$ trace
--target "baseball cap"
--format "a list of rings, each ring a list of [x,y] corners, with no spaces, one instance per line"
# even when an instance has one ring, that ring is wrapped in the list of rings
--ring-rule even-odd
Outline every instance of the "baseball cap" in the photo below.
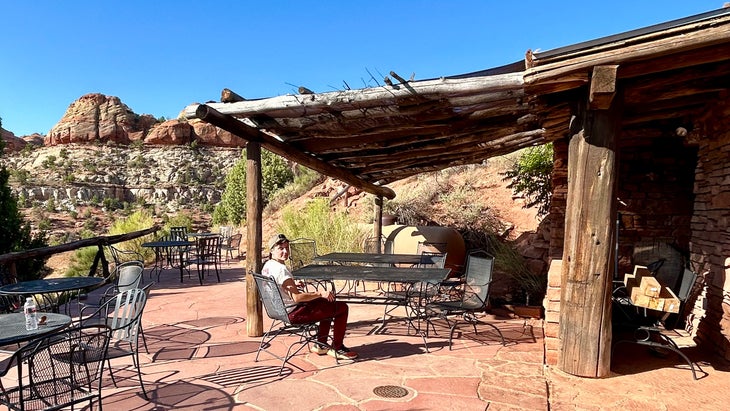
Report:
[[[270,239],[268,244],[270,249],[274,248],[277,245],[284,242],[289,242],[289,241],[285,235],[280,233],[275,235]]]

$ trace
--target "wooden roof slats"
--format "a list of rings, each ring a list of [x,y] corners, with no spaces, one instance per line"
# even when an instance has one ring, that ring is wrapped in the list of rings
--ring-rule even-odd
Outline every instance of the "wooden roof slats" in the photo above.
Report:
[[[654,59],[667,55],[682,53],[715,45],[725,43],[730,36],[730,15],[725,15],[717,18],[671,29],[665,32],[651,33],[647,35],[600,46],[596,48],[578,51],[574,54],[561,55],[554,58],[540,59],[538,54],[533,57],[533,67],[526,69],[524,81],[526,85],[537,83],[547,84],[559,80],[570,73],[579,72],[586,72],[595,66],[609,64],[621,64],[625,62],[653,59],[651,66],[657,70],[665,70],[683,63],[671,58],[667,60],[668,66],[660,66],[653,63]],[[715,61],[720,61],[726,59],[728,55],[705,53],[706,57]]]
[[[324,113],[333,110],[339,111],[354,110],[378,106],[391,105],[397,105],[397,97],[407,99],[412,97],[412,92],[404,89],[395,89],[388,87],[376,87],[363,89],[332,92],[304,96],[287,95],[258,100],[249,100],[231,103],[208,103],[209,106],[222,114],[232,115],[236,117],[248,117],[263,113],[276,118],[292,118]],[[425,81],[418,81],[410,83],[411,88],[424,98],[445,97],[453,97],[507,89],[519,89],[522,85],[522,73],[510,73],[502,75],[461,79],[450,79],[444,78]],[[195,118],[195,105],[190,105],[184,111],[184,115],[188,118]]]
[[[293,154],[288,158],[312,162],[318,167],[335,171],[368,184],[384,184],[423,172],[438,170],[454,165],[476,163],[494,156],[565,137],[570,134],[570,123],[580,102],[587,98],[595,65],[616,65],[616,88],[623,93],[622,139],[642,137],[635,130],[660,129],[665,135],[680,126],[694,131],[728,91],[730,71],[730,10],[720,10],[679,20],[542,53],[528,53],[525,60],[505,67],[443,78],[414,81],[390,74],[391,84],[363,89],[274,97],[266,99],[211,103],[211,107],[226,116],[237,119],[269,137],[281,152]],[[184,109],[188,118],[197,117],[195,104]],[[235,134],[246,138],[247,129]],[[370,185],[371,190],[384,190]]]

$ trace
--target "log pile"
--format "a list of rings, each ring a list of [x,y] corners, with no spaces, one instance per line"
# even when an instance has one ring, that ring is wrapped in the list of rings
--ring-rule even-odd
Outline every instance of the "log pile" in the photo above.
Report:
[[[624,277],[624,283],[630,299],[633,305],[669,313],[679,313],[680,301],[671,289],[661,284],[645,266],[635,266],[633,274],[626,273]]]

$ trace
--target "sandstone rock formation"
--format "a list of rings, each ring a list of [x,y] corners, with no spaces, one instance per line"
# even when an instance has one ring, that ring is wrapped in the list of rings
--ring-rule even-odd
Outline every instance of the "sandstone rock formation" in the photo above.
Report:
[[[245,147],[245,141],[224,130],[200,121],[189,122],[183,119],[168,120],[160,123],[150,114],[137,115],[117,97],[94,93],[83,96],[71,104],[62,118],[50,131],[45,140],[45,145],[50,146],[75,143],[83,144],[103,142],[126,144],[139,141],[151,145],[185,145],[197,140],[200,145],[223,147]]]
[[[111,142],[126,144],[136,140],[141,140],[156,122],[155,118],[150,115],[137,115],[116,97],[103,95],[98,93],[91,93],[83,96],[71,104],[62,118],[50,131],[46,138],[46,145],[53,145],[74,143]]]
[[[27,144],[25,140],[17,137],[11,132],[4,129],[0,128],[0,136],[5,143],[4,152],[11,152],[20,151]]]

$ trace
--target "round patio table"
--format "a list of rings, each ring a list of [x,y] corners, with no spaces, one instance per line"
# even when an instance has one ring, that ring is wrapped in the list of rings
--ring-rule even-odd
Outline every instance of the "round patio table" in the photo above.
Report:
[[[64,294],[69,294],[73,291],[78,290],[85,290],[102,284],[106,279],[102,277],[96,277],[83,276],[79,277],[69,277],[53,278],[25,281],[7,285],[0,287],[0,294],[30,296],[41,295],[45,303],[49,305],[53,312],[58,312],[58,305],[60,301],[67,302],[64,298]],[[60,294],[56,300],[48,298],[50,293],[56,293]]]
[[[167,265],[172,268],[179,268],[180,274],[180,282],[183,283],[183,273],[186,263],[185,255],[189,251],[190,247],[195,245],[195,242],[179,240],[162,240],[143,243],[142,247],[154,249],[155,255],[155,263],[150,272],[150,277],[156,273],[158,282],[163,268]]]
[[[26,330],[25,325],[25,315],[22,313],[0,314],[0,346],[28,341],[41,336],[55,332],[64,328],[71,323],[71,317],[63,314],[43,312],[37,312],[38,321],[44,316],[47,318],[44,324],[40,324],[36,330]]]

